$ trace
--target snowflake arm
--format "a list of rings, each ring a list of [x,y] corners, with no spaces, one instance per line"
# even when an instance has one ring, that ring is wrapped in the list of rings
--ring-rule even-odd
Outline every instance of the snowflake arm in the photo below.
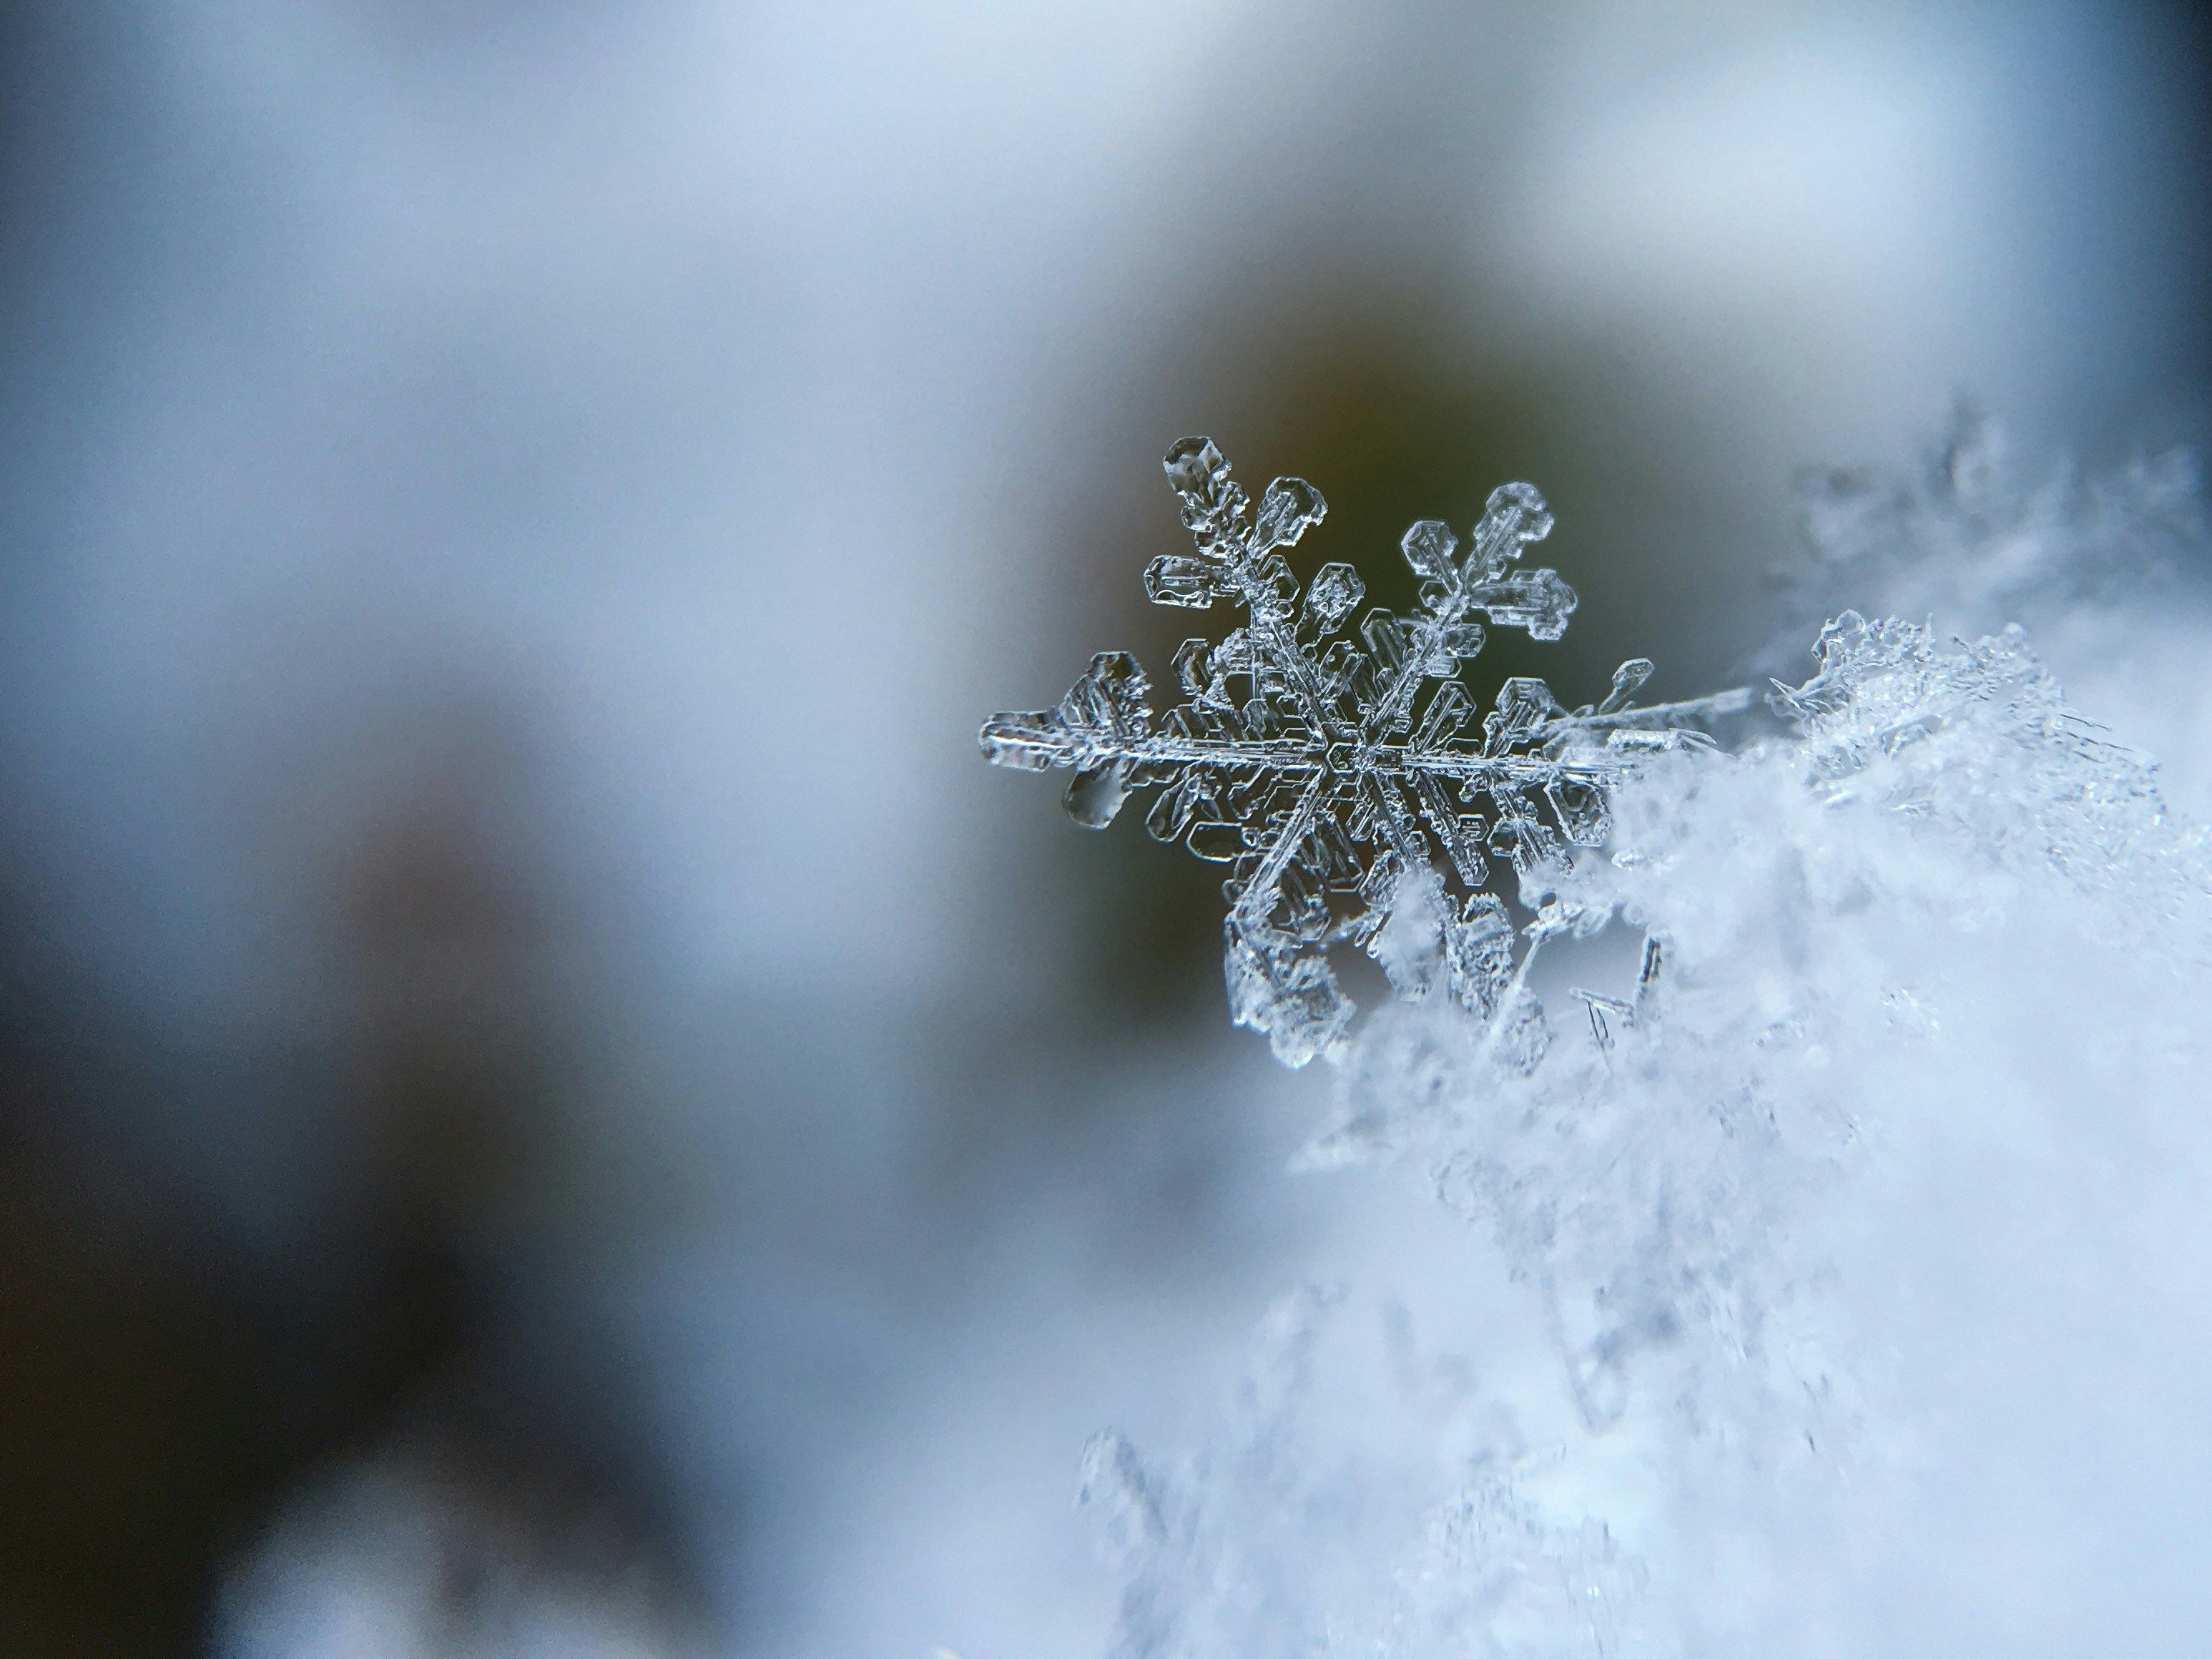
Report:
[[[1065,805],[1079,823],[1103,829],[1134,791],[1158,787],[1147,830],[1207,860],[1227,864],[1224,969],[1234,1018],[1267,1034],[1279,1056],[1294,1066],[1340,1048],[1353,1011],[1328,962],[1331,947],[1357,944],[1381,960],[1401,995],[1424,995],[1439,983],[1485,1018],[1516,994],[1510,922],[1492,884],[1494,859],[1523,872],[1607,837],[1609,791],[1638,752],[1697,739],[1693,723],[1750,706],[1750,692],[1642,708],[1629,701],[1653,669],[1641,658],[1621,665],[1603,702],[1568,712],[1539,678],[1509,678],[1480,721],[1461,676],[1495,627],[1521,627],[1539,641],[1559,639],[1578,601],[1554,569],[1519,568],[1553,522],[1540,495],[1524,483],[1494,490],[1463,551],[1448,526],[1425,520],[1407,531],[1400,549],[1421,582],[1416,617],[1370,609],[1351,639],[1342,632],[1365,592],[1352,565],[1324,563],[1302,593],[1285,554],[1327,513],[1322,494],[1302,478],[1276,478],[1255,507],[1211,440],[1190,437],[1172,447],[1164,464],[1195,551],[1154,559],[1144,578],[1153,602],[1201,610],[1227,599],[1247,618],[1224,640],[1187,640],[1174,661],[1185,700],[1155,725],[1147,678],[1128,653],[1101,653],[1053,709],[994,714],[979,734],[987,759],[1020,769],[1072,771]],[[1382,933],[1415,888],[1435,910],[1435,939],[1420,952],[1382,946]]]

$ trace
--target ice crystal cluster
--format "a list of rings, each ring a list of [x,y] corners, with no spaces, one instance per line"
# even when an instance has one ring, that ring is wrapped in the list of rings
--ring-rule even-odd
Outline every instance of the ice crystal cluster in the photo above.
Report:
[[[1278,1056],[1294,1066],[1341,1048],[1353,1010],[1328,961],[1332,946],[1364,946],[1382,963],[1401,996],[1444,988],[1471,1013],[1495,1022],[1509,1052],[1532,1066],[1542,1053],[1541,1013],[1516,981],[1514,926],[1492,884],[1495,868],[1524,874],[1608,837],[1608,793],[1638,757],[1683,742],[1690,722],[1741,706],[1741,697],[1639,708],[1630,701],[1654,666],[1641,658],[1621,664],[1603,701],[1568,711],[1540,678],[1508,678],[1481,720],[1462,675],[1484,648],[1486,623],[1553,641],[1563,635],[1577,598],[1554,570],[1520,563],[1553,525],[1543,498],[1526,483],[1497,489],[1465,546],[1443,521],[1415,522],[1400,548],[1421,584],[1416,616],[1373,607],[1346,636],[1365,587],[1352,564],[1323,563],[1301,592],[1285,554],[1327,513],[1323,496],[1304,479],[1277,477],[1255,506],[1211,439],[1180,440],[1163,462],[1196,551],[1155,559],[1144,575],[1154,603],[1201,610],[1226,602],[1247,617],[1226,638],[1186,640],[1173,665],[1185,700],[1155,724],[1146,674],[1127,652],[1102,653],[1053,709],[994,715],[980,732],[985,757],[1006,767],[1072,769],[1064,804],[1079,824],[1103,829],[1133,791],[1158,787],[1146,823],[1153,836],[1228,866],[1225,970],[1233,1018],[1268,1035]],[[1419,906],[1419,949],[1389,937],[1401,903]]]
[[[1102,1434],[1085,1455],[1082,1488],[1125,1577],[1116,1659],[1251,1656],[1739,1656],[2203,1652],[2212,1622],[2202,1549],[2212,1523],[2212,1380],[2199,1359],[2212,1304],[2212,1127],[2204,1009],[2212,1000],[2212,852],[2162,797],[2153,768],[2075,711],[2019,628],[1956,637],[1923,622],[1843,611],[1818,631],[1811,668],[1774,687],[1771,729],[1733,750],[1682,744],[1606,777],[1605,833],[1516,866],[1516,912],[1537,937],[1586,936],[1571,975],[1593,1021],[1531,1066],[1474,1008],[1437,996],[1382,1008],[1343,1047],[1337,1111],[1304,1161],[1382,1164],[1415,1175],[1474,1227],[1480,1268],[1399,1243],[1349,1253],[1365,1281],[1288,1295],[1265,1322],[1246,1386],[1212,1438],[1178,1457]],[[1826,532],[1826,562],[1860,568],[1870,610],[1899,589],[2059,617],[2092,588],[2113,620],[2212,636],[2181,575],[2137,605],[2126,573],[2187,566],[2186,514],[2129,527],[2075,493],[2007,495],[1961,465],[1955,440],[1931,477],[1852,488],[1890,506]],[[2146,500],[2142,473],[2100,498]],[[2017,574],[2031,544],[2047,580]]]

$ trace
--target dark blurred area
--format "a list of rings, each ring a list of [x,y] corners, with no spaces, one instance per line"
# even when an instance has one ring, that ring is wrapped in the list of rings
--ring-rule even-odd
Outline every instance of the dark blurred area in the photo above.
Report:
[[[621,1387],[589,1333],[531,1328],[548,1291],[548,1226],[568,1225],[586,1152],[569,1138],[575,1030],[550,965],[556,923],[495,823],[508,756],[466,710],[452,711],[329,860],[327,1024],[276,1051],[219,1055],[162,1041],[52,948],[27,902],[11,914],[3,1336],[4,1409],[14,1432],[0,1518],[9,1595],[0,1621],[11,1653],[200,1651],[224,1570],[272,1526],[315,1526],[324,1508],[358,1504],[363,1480],[397,1486],[436,1535],[420,1592],[433,1651],[441,1620],[456,1652],[508,1617],[500,1597],[619,1592],[647,1630],[686,1631],[699,1616],[673,1553],[678,1538],[623,1433]],[[307,1210],[274,1236],[241,1237],[235,1209],[127,1133],[135,1115],[163,1108],[188,1116],[216,1090],[261,1095],[277,1113],[318,1112]]]
[[[181,0],[9,9],[0,20],[0,1648],[10,1655],[1071,1654],[1099,1648],[1109,1599],[1069,1503],[1082,1436],[1108,1419],[1169,1430],[1203,1406],[1259,1307],[1327,1244],[1343,1200],[1281,1173],[1328,1082],[1279,1072],[1223,1018],[1217,872],[1151,845],[1136,822],[1076,835],[1041,782],[987,771],[972,748],[983,714],[1050,702],[1096,649],[1131,647],[1159,679],[1193,617],[1145,605],[1138,573],[1182,538],[1158,458],[1183,432],[1211,432],[1250,485],[1303,474],[1332,505],[1298,562],[1353,561],[1380,604],[1407,598],[1397,537],[1417,517],[1469,523],[1498,482],[1534,479],[1559,515],[1547,552],[1583,599],[1561,645],[1500,641],[1483,674],[1540,673],[1574,703],[1631,654],[1657,658],[1661,697],[1724,684],[1784,622],[1770,576],[1793,549],[1792,468],[1907,455],[1969,390],[2031,442],[2098,459],[2204,438],[2207,31],[2190,9],[2130,5],[1700,5],[864,9],[564,0]]]

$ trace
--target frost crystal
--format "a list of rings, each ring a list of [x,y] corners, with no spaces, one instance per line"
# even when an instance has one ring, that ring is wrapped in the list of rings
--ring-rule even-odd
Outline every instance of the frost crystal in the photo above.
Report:
[[[1373,608],[1343,637],[1365,587],[1350,564],[1324,563],[1301,592],[1285,554],[1326,514],[1322,495],[1304,479],[1277,477],[1255,506],[1210,439],[1184,438],[1164,460],[1196,552],[1157,558],[1144,574],[1153,602],[1200,610],[1226,600],[1248,618],[1224,639],[1185,641],[1173,664],[1186,699],[1155,725],[1145,673],[1128,653],[1102,653],[1054,709],[996,714],[981,727],[981,748],[993,763],[1030,770],[1072,769],[1066,807],[1085,827],[1103,828],[1133,792],[1158,786],[1146,828],[1204,860],[1228,865],[1225,973],[1235,1020],[1268,1034],[1278,1057],[1293,1066],[1340,1050],[1353,1010],[1327,958],[1332,946],[1357,944],[1382,963],[1400,995],[1419,999],[1438,987],[1498,1030],[1505,1051],[1531,1066],[1542,1053],[1542,1017],[1516,974],[1513,921],[1492,885],[1496,861],[1524,877],[1608,836],[1611,793],[1639,756],[1697,738],[1687,723],[1747,707],[1748,693],[1646,708],[1630,702],[1654,666],[1641,658],[1622,664],[1604,701],[1568,711],[1540,678],[1508,678],[1481,720],[1462,675],[1485,646],[1485,626],[1522,628],[1540,641],[1561,637],[1577,599],[1553,569],[1519,564],[1553,524],[1541,495],[1526,483],[1499,487],[1464,548],[1443,522],[1416,522],[1401,538],[1401,552],[1422,582],[1417,615]]]
[[[2212,1603],[2197,1586],[2206,1382],[2191,1349],[2157,1358],[2163,1329],[2193,1330],[2212,1278],[2202,1005],[2212,981],[2212,847],[2161,802],[2150,763],[2096,736],[2014,630],[1970,641],[1846,612],[1820,633],[1814,677],[1775,693],[1785,731],[1734,754],[1706,749],[1656,758],[1616,790],[1612,854],[1541,872],[1540,915],[1632,916],[1648,940],[1642,971],[1619,961],[1620,996],[1586,999],[1611,1020],[1526,1075],[1496,1064],[1494,1034],[1444,1001],[1389,1008],[1350,1044],[1334,1123],[1311,1162],[1399,1161],[1476,1225],[1522,1295],[1484,1292],[1476,1275],[1402,1249],[1380,1257],[1390,1288],[1453,1285],[1429,1329],[1455,1345],[1425,1364],[1408,1333],[1384,1357],[1310,1297],[1288,1304],[1259,1342],[1261,1374],[1194,1456],[1155,1458],[1106,1441],[1085,1475],[1127,1583],[1114,1659],[1293,1653],[1336,1659],[1439,1659],[1476,1653],[1607,1659],[2102,1650],[2096,1632],[2139,1615],[2148,1636],[2111,1650],[2185,1650]],[[2032,1557],[2051,1584],[2027,1595],[2009,1564]],[[1902,1641],[1893,1602],[1909,1593],[1920,1629]]]
[[[1301,1163],[1395,1164],[1476,1226],[1467,1256],[1395,1207],[1346,1215],[1346,1285],[1286,1297],[1263,1325],[1249,1382],[1192,1452],[1162,1455],[1102,1436],[1085,1458],[1083,1492],[1124,1583],[1112,1659],[1756,1656],[2197,1651],[2212,1618],[2202,1557],[2212,1385],[2191,1342],[2212,1297],[2212,1121],[2203,1109],[2212,1042],[2212,831],[2164,796],[2154,764],[2078,714],[2012,616],[2099,679],[2116,718],[2175,705],[2181,757],[2210,770],[2202,666],[2212,614],[2190,571],[2203,520],[2179,461],[2106,481],[2009,483],[1985,428],[1969,428],[1918,477],[1825,477],[1814,542],[1838,584],[1901,617],[1828,607],[1812,674],[1773,685],[1774,727],[1732,750],[1680,739],[1682,709],[1561,711],[1534,682],[1507,682],[1480,742],[1420,733],[1459,688],[1455,626],[1565,618],[1555,577],[1513,569],[1544,520],[1532,493],[1501,491],[1464,562],[1438,526],[1415,526],[1407,554],[1436,583],[1414,623],[1367,619],[1364,685],[1324,641],[1361,603],[1348,568],[1317,573],[1294,624],[1275,538],[1245,532],[1208,452],[1196,445],[1201,558],[1155,568],[1155,596],[1245,595],[1255,623],[1224,643],[1186,646],[1194,701],[1163,750],[1138,696],[1113,703],[1114,732],[1082,687],[1060,712],[998,720],[986,733],[1030,764],[1076,767],[1078,810],[1146,781],[1215,787],[1249,868],[1232,894],[1231,965],[1288,932],[1291,966],[1356,938],[1401,986],[1481,987],[1387,1006],[1343,1044],[1334,1115]],[[1387,878],[1341,932],[1295,933],[1283,898],[1250,896],[1286,839],[1271,790],[1330,823]],[[1489,811],[1552,839],[1480,847],[1516,867],[1523,927],[1458,863],[1425,793],[1480,768]],[[1640,935],[1543,969],[1590,975],[1590,1039],[1544,1050],[1529,969],[1547,939],[1595,936],[1616,919]],[[1458,597],[1516,580],[1554,597],[1550,609]],[[1271,525],[1319,513],[1310,489],[1285,484]],[[1228,672],[1247,674],[1255,714],[1215,689]],[[1317,714],[1297,703],[1292,667],[1324,686]]]

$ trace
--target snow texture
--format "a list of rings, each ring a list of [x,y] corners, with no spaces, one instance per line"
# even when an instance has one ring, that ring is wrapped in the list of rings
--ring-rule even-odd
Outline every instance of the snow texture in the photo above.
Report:
[[[1799,610],[1820,617],[1875,600],[1900,616],[1937,618],[1948,629],[1979,634],[2016,622],[2043,634],[2089,612],[2136,609],[2172,598],[2207,543],[2196,464],[2184,450],[2139,459],[2107,474],[2085,477],[2063,467],[2039,476],[2026,465],[1998,424],[1969,404],[1954,410],[1950,430],[1915,475],[1899,477],[1872,468],[1808,468],[1797,480],[1807,556],[1777,572],[1797,595]]]
[[[1248,1383],[1216,1437],[1185,1459],[1151,1460],[1112,1434],[1092,1443],[1083,1482],[1127,1581],[1116,1659],[1260,1655],[1811,1655],[2201,1651],[2212,1613],[2199,1547],[2212,1522],[2212,1389],[2193,1353],[2212,1296],[2212,1133],[2203,1113],[2206,994],[2212,989],[2212,852],[2162,799],[2151,766],[2075,713],[2017,627],[1969,640],[1846,611],[1820,630],[1812,676],[1772,692],[1776,731],[1738,752],[1681,744],[1606,778],[1605,829],[1520,862],[1517,898],[1531,943],[1612,927],[1632,949],[1579,962],[1616,982],[1581,994],[1591,1028],[1532,1062],[1479,1007],[1435,997],[1381,1009],[1344,1048],[1338,1113],[1304,1158],[1316,1167],[1375,1161],[1419,1172],[1488,1240],[1510,1290],[1503,1300],[1448,1285],[1425,1352],[1388,1297],[1384,1367],[1336,1292],[1295,1292],[1268,1317]],[[2163,557],[2149,531],[2068,507],[1894,485],[1858,493],[1883,505],[1880,535],[1832,516],[1826,550],[2032,608]],[[2062,594],[1975,566],[2026,524]],[[1420,1285],[1425,1265],[1399,1257],[1394,1291]]]
[[[1370,608],[1352,641],[1341,633],[1365,592],[1351,564],[1322,564],[1302,595],[1285,555],[1327,512],[1322,494],[1302,478],[1277,477],[1255,507],[1209,438],[1179,440],[1163,462],[1197,550],[1154,560],[1144,579],[1154,603],[1201,610],[1223,600],[1244,608],[1248,621],[1221,641],[1186,640],[1174,662],[1186,700],[1154,726],[1145,673],[1128,653],[1101,653],[1054,709],[994,714],[979,734],[983,754],[1000,766],[1073,770],[1064,803],[1079,824],[1103,829],[1133,791],[1160,786],[1146,823],[1153,836],[1228,866],[1225,971],[1234,1019],[1267,1034],[1279,1057],[1293,1066],[1340,1052],[1354,1012],[1327,959],[1330,947],[1357,944],[1381,961],[1399,995],[1420,998],[1439,986],[1498,1031],[1504,1048],[1528,1066],[1542,1054],[1542,1017],[1516,972],[1513,922],[1492,884],[1494,860],[1522,874],[1607,839],[1609,793],[1639,757],[1696,737],[1688,723],[1741,708],[1748,694],[1642,708],[1630,702],[1654,666],[1641,658],[1621,665],[1603,702],[1567,711],[1540,678],[1508,678],[1473,735],[1476,707],[1461,676],[1485,647],[1483,622],[1553,641],[1563,634],[1577,598],[1553,569],[1520,568],[1525,551],[1549,534],[1553,518],[1533,486],[1511,483],[1495,489],[1464,550],[1446,524],[1425,520],[1406,531],[1401,550],[1422,583],[1416,617]]]

